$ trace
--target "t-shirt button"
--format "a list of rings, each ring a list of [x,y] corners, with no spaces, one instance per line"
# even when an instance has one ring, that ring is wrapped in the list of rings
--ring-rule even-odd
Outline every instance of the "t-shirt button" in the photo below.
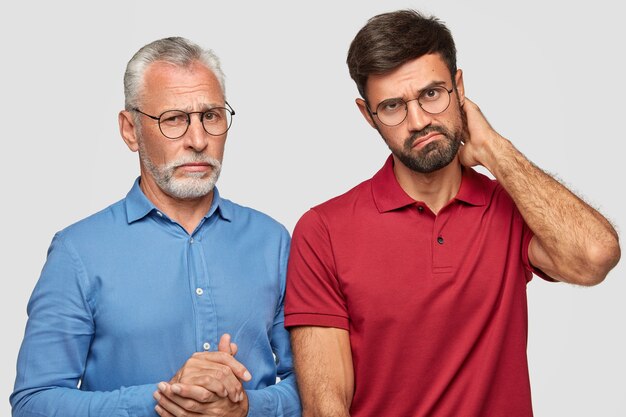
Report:
[[[443,244],[444,242],[444,238],[441,236],[440,235],[437,239],[437,241],[439,244]]]

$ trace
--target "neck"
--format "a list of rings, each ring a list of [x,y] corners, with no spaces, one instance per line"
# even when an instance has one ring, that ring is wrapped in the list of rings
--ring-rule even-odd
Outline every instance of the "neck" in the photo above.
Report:
[[[394,174],[402,189],[414,200],[423,202],[436,214],[450,201],[455,197],[459,190],[462,177],[461,165],[457,157],[448,165],[438,170],[431,173],[420,173],[413,171],[407,167],[394,156]]]
[[[159,210],[171,219],[179,224],[191,235],[210,208],[213,198],[214,193],[213,189],[209,194],[198,198],[190,199],[179,199],[171,196],[163,192],[158,185],[149,179],[149,175],[141,175],[140,187],[145,195],[155,206]]]

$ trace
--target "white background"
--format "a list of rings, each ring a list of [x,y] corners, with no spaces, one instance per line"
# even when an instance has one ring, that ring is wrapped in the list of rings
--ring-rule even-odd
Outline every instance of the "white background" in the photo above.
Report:
[[[220,190],[225,197],[268,213],[291,229],[307,208],[345,191],[376,172],[389,152],[375,131],[365,124],[354,103],[357,92],[344,63],[349,43],[368,18],[382,12],[411,7],[439,16],[451,29],[458,46],[458,66],[464,70],[467,96],[478,103],[496,129],[515,143],[536,164],[559,177],[623,230],[626,224],[624,188],[624,98],[626,94],[623,72],[626,61],[623,48],[626,31],[620,2],[478,1],[469,3],[408,1],[260,2],[169,2],[161,1],[114,2],[16,2],[3,5],[0,19],[1,59],[0,141],[2,174],[0,277],[1,349],[0,378],[0,415],[9,415],[8,399],[15,375],[15,363],[26,320],[26,303],[41,269],[53,233],[125,196],[138,172],[137,157],[123,144],[117,129],[117,113],[123,106],[122,76],[127,61],[139,47],[160,37],[182,35],[217,51],[227,75],[227,96],[237,113],[228,139]],[[587,289],[533,280],[529,285],[529,359],[536,416],[626,416],[626,317],[624,261],[599,286]]]

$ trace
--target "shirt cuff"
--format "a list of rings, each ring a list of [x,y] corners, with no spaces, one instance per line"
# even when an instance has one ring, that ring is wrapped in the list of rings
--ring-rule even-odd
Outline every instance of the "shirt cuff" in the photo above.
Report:
[[[265,417],[274,415],[275,411],[271,400],[267,394],[261,390],[250,390],[246,392],[248,399],[248,412],[247,417]]]
[[[155,384],[147,384],[143,385],[121,388],[123,409],[127,410],[127,415],[125,412],[123,416],[134,417],[141,417],[158,416],[154,408],[156,405],[156,401],[153,397],[153,393],[158,390],[157,385]]]

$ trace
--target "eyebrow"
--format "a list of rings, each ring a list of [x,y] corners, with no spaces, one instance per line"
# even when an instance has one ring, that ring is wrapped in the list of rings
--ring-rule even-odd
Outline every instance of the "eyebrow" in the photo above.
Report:
[[[199,106],[200,109],[196,111],[198,111],[205,112],[215,108],[221,108],[226,107],[225,102],[223,103],[213,103],[203,104]],[[182,109],[175,109],[177,110],[181,110],[189,113],[194,112],[192,106],[188,106]]]
[[[418,89],[416,93],[415,98],[419,97],[422,93],[424,91],[430,88],[442,86],[445,86],[447,82],[445,81],[433,81],[428,84],[420,89]],[[380,104],[389,100],[394,100],[401,99],[405,101],[404,97],[399,96],[401,97],[392,97],[384,99],[380,102],[379,102],[377,106],[381,105]]]

